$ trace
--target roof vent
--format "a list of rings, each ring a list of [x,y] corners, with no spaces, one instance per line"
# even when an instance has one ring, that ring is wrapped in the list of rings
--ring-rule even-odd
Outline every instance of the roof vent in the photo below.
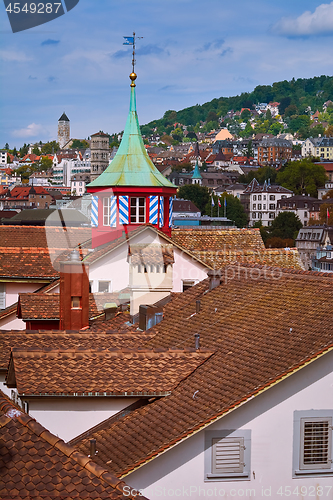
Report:
[[[197,351],[200,347],[200,335],[198,334],[196,334],[194,335],[195,339],[195,348]]]
[[[196,302],[196,313],[199,313],[200,311],[201,306],[201,302],[202,301],[198,300]]]
[[[98,452],[96,449],[96,439],[90,439],[90,454],[88,455],[89,459],[90,457],[94,457]]]
[[[221,284],[221,277],[222,273],[221,270],[217,270],[215,269],[213,270],[209,270],[207,274],[209,278],[209,290],[212,290]]]

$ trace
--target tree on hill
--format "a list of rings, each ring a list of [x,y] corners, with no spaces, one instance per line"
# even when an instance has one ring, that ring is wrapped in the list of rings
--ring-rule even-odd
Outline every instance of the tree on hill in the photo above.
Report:
[[[42,146],[41,151],[42,154],[52,154],[57,152],[60,148],[59,144],[55,141],[50,141],[52,142],[48,142]]]
[[[299,218],[293,212],[285,211],[279,214],[273,221],[269,229],[269,237],[275,237],[285,239],[290,239],[294,240],[297,236],[298,232],[302,227],[302,224]]]
[[[309,159],[302,159],[302,160],[290,162],[282,169],[278,173],[276,179],[277,183],[293,191],[297,195],[303,194],[317,197],[317,192],[318,188],[324,185],[326,180],[326,172],[323,166],[314,163]]]
[[[203,215],[205,214],[205,208],[210,198],[209,192],[208,188],[204,186],[200,186],[199,184],[190,184],[182,186],[178,190],[178,195],[177,193],[178,198],[190,200],[196,205]]]
[[[271,184],[275,183],[277,175],[277,173],[276,169],[270,166],[263,166],[265,167],[260,167],[259,169],[251,171],[248,174],[244,175],[244,174],[239,176],[238,182],[246,184],[248,184],[254,179],[252,178],[256,178],[259,183],[259,184],[263,184],[265,180],[271,182]]]
[[[48,156],[42,156],[38,162],[36,162],[32,165],[36,171],[40,172],[49,170],[52,168],[53,164],[52,159],[47,157]]]
[[[248,221],[247,216],[241,203],[239,199],[235,196],[224,193],[219,197],[213,194],[214,206],[212,206],[211,196],[204,210],[207,216],[212,214],[213,218],[218,216],[223,217],[224,215],[224,210],[225,198],[226,200],[226,217],[230,220],[234,222],[237,227],[241,228],[246,226]],[[221,207],[218,206],[218,201],[220,198]]]
[[[72,149],[85,149],[89,148],[89,144],[86,140],[82,140],[74,139],[71,146],[69,147]]]

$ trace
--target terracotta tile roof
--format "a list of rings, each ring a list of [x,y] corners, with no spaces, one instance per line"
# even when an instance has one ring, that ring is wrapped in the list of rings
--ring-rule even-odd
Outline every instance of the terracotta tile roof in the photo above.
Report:
[[[34,247],[33,248],[5,247],[0,247],[0,276],[9,278],[13,277],[51,279],[58,277],[58,273],[52,265],[49,252],[47,249]]]
[[[222,284],[210,291],[208,279],[172,299],[164,308],[164,320],[151,330],[156,332],[155,337],[146,344],[147,348],[157,347],[166,348],[193,347],[194,343],[194,334],[199,332],[201,347],[218,351],[178,385],[171,395],[135,410],[108,427],[85,435],[77,445],[86,454],[89,438],[95,437],[100,444],[98,461],[102,464],[111,459],[110,469],[120,478],[225,414],[300,368],[333,348],[333,324],[331,320],[331,308],[333,297],[333,275],[249,265],[244,266],[229,266],[222,270]],[[196,313],[196,300],[200,300],[200,311]],[[135,428],[135,434],[128,431]]]
[[[191,251],[198,250],[202,251],[211,250],[224,251],[228,250],[237,251],[245,249],[253,249],[257,250],[265,248],[260,233],[259,229],[226,229],[224,230],[211,228],[207,229],[200,228],[196,229],[190,228],[192,229],[176,229],[172,230],[172,240]]]
[[[125,483],[68,444],[52,434],[28,415],[16,407],[4,394],[0,392],[0,436],[2,443],[0,459],[0,497],[4,499],[49,500],[56,498],[65,500],[76,499],[124,499],[129,488],[124,489]],[[133,495],[127,497],[133,500]]]
[[[52,279],[58,276],[58,261],[65,259],[69,250],[84,242],[91,236],[91,230],[88,228],[67,228],[66,231],[61,228],[52,227],[12,226],[0,226],[0,277],[14,277]]]
[[[137,244],[135,245],[130,245],[129,251],[131,258],[131,264],[134,265],[142,264],[147,265],[168,265],[174,263],[174,254],[172,245],[161,245],[157,244],[141,245]]]
[[[0,371],[6,371],[8,366],[11,349],[18,348],[23,350],[34,349],[45,349],[51,346],[55,349],[69,349],[76,350],[81,349],[85,350],[94,349],[98,350],[130,348],[137,349],[143,346],[147,341],[152,339],[155,334],[147,334],[138,331],[136,326],[132,331],[116,334],[113,329],[104,328],[103,332],[97,334],[94,329],[94,333],[57,331],[4,330],[0,330]],[[113,322],[108,322],[110,326]]]
[[[1,247],[31,248],[33,247],[47,249],[45,248],[65,249],[72,248],[77,245],[86,241],[91,237],[91,228],[84,228],[70,227],[65,231],[59,227],[50,227],[26,226],[7,225],[5,226],[0,226],[0,243]]]
[[[18,309],[18,317],[24,320],[24,321],[32,319],[48,320],[55,319],[55,320],[60,318],[60,297],[59,293],[24,293],[19,294]],[[115,294],[102,293],[100,294],[89,294],[89,317],[92,318],[98,316],[103,310],[104,303],[114,302]]]
[[[237,262],[242,263],[256,263],[271,266],[276,266],[284,268],[290,268],[304,270],[304,266],[301,260],[297,248],[293,248],[291,249],[262,249],[258,250],[228,251],[193,251],[193,254],[206,264],[208,266],[214,269],[220,269],[228,264],[233,264]]]
[[[166,395],[194,370],[211,356],[212,351],[191,349],[181,350],[149,350],[145,349],[137,350],[126,349],[97,351],[93,350],[56,350],[52,349],[38,350],[23,350],[19,348],[12,351],[6,380],[8,387],[17,387],[18,394],[31,395],[58,395],[95,396],[119,395],[128,396],[155,396]]]

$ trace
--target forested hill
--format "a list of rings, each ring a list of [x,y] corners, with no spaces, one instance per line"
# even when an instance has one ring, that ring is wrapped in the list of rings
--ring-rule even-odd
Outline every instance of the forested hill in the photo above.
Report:
[[[280,102],[279,110],[280,114],[284,114],[285,109],[292,105],[294,115],[299,115],[306,114],[309,106],[314,113],[317,109],[321,112],[323,103],[329,100],[333,100],[333,76],[323,76],[306,79],[293,79],[289,82],[285,80],[280,82],[276,82],[272,85],[258,86],[251,92],[231,97],[224,97],[216,98],[202,105],[197,105],[178,111],[171,110],[167,111],[161,119],[153,121],[142,127],[142,134],[149,134],[155,127],[159,133],[166,131],[173,123],[177,122],[187,126],[194,126],[202,121],[213,121],[220,117],[224,117],[229,110],[239,111],[243,108],[248,108],[253,109],[253,104],[261,103]]]

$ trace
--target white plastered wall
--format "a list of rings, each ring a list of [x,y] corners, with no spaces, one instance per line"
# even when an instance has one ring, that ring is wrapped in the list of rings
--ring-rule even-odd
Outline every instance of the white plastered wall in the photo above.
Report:
[[[204,482],[204,446],[205,430],[201,431],[129,475],[125,479],[126,483],[137,489],[142,489],[145,496],[152,500],[163,498],[176,497],[197,499],[205,497],[218,498],[243,498],[248,497],[260,499],[269,497],[275,500],[288,497],[296,499],[318,498],[333,499],[333,477],[310,477],[305,475],[296,479],[292,479],[293,432],[293,421],[294,411],[309,410],[333,410],[333,351],[314,362],[209,426],[206,431],[229,429],[251,429],[251,471],[249,481],[225,481]],[[324,487],[322,495],[317,495],[317,487]],[[308,495],[300,495],[302,485]],[[300,493],[288,495],[289,490]]]

